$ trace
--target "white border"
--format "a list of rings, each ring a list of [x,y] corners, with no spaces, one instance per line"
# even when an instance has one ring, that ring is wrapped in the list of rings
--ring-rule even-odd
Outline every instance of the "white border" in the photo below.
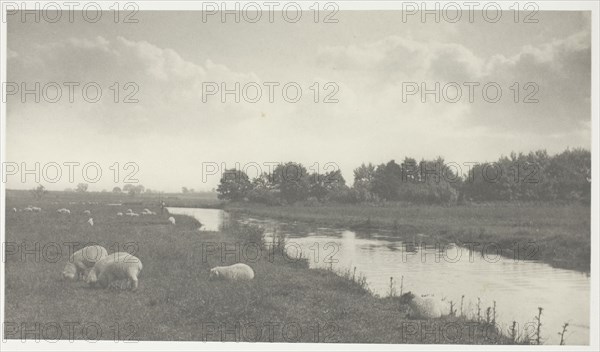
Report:
[[[49,343],[30,341],[24,342],[12,340],[4,342],[0,338],[0,351],[27,351],[36,350],[59,351],[102,351],[106,350],[123,351],[159,351],[176,349],[181,351],[214,350],[250,351],[279,350],[302,351],[306,350],[323,351],[357,351],[361,350],[384,351],[400,350],[407,351],[479,351],[483,349],[493,351],[599,351],[599,283],[598,279],[599,259],[599,211],[600,191],[597,179],[599,175],[599,134],[600,130],[599,99],[599,19],[600,1],[530,1],[538,4],[540,11],[548,10],[577,11],[592,11],[592,91],[592,198],[591,245],[592,251],[590,281],[590,346],[559,346],[543,345],[539,346],[451,345],[361,344],[250,343],[194,342],[144,342],[129,343],[108,341],[99,341],[92,344],[82,341]],[[424,0],[414,1],[335,1],[341,10],[401,10],[403,3],[413,3],[422,4]],[[202,10],[203,1],[130,1],[136,3],[140,10]],[[0,20],[0,82],[5,82],[7,77],[7,24]],[[6,159],[6,105],[4,97],[0,103],[1,122],[0,127],[0,162]],[[5,184],[0,182],[0,235],[1,243],[5,243]],[[0,337],[4,334],[4,262],[0,266],[0,323]],[[0,0],[0,6],[10,2],[26,5],[28,9],[34,8],[34,4],[55,3],[61,4],[68,1],[8,1]],[[95,1],[76,1],[82,5],[89,2],[100,4],[103,9],[108,10],[117,0],[99,0]],[[499,4],[502,9],[509,9],[517,0],[501,1],[474,1],[482,5],[490,2]],[[307,9],[314,4],[316,0],[276,1],[282,5],[289,2],[300,4],[303,9]],[[261,4],[269,0],[262,1],[234,1],[226,2],[227,9],[234,9],[235,3],[243,4],[253,2]],[[426,9],[433,9],[436,3],[443,4],[449,1],[426,1]],[[221,4],[223,0],[203,2]],[[462,4],[470,0],[453,2]]]

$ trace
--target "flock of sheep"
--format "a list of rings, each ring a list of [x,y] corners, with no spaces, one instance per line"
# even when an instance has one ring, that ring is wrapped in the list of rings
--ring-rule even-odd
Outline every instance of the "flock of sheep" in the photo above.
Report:
[[[82,280],[91,287],[112,288],[118,287],[122,288],[122,283],[126,283],[126,288],[136,291],[138,287],[138,280],[143,267],[140,259],[126,252],[117,252],[109,254],[104,247],[96,245],[86,247],[72,254],[62,271],[62,277],[67,280],[76,281]],[[254,278],[254,271],[249,265],[238,263],[228,266],[220,266],[210,269],[209,279],[240,280],[250,280]],[[117,216],[157,215],[147,208],[138,214],[129,209],[124,213],[118,212]],[[40,208],[29,206],[22,211],[42,212]],[[58,214],[70,215],[71,211],[65,208],[57,209]],[[171,216],[167,219],[172,225],[176,224],[175,218]],[[91,215],[91,210],[84,210],[83,215]],[[94,225],[93,218],[89,217],[88,223],[92,226]],[[14,207],[15,212],[19,211]]]
[[[122,287],[121,283],[126,280],[126,288],[136,291],[138,287],[138,280],[143,267],[142,263],[140,259],[126,252],[116,252],[109,255],[107,251],[104,247],[97,245],[92,245],[84,248],[76,252],[70,257],[63,270],[62,274],[63,278],[73,281],[78,281],[83,279],[90,287],[99,287],[103,288],[118,287]],[[254,272],[251,267],[243,263],[239,263],[228,266],[220,266],[210,269],[209,279],[240,280],[250,280],[254,278]]]
[[[146,208],[139,213],[134,213],[132,209],[128,209],[125,213],[119,212],[115,215],[120,216],[140,217],[140,213],[142,215],[157,215],[157,213],[150,210]],[[30,205],[23,209],[13,208],[13,212],[17,213],[18,212],[40,212],[43,210],[39,207],[35,207]],[[66,208],[61,208],[57,210],[57,213],[65,215],[70,215],[71,211]],[[167,219],[172,225],[176,224],[175,220],[172,216]],[[94,220],[90,217],[87,222],[90,226],[94,226]],[[91,215],[91,210],[84,210],[82,213],[89,216]],[[98,204],[94,203],[90,202],[87,204]]]

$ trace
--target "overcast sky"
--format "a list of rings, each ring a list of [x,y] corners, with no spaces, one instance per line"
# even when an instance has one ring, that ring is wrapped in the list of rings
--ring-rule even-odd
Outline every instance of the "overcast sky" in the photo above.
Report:
[[[7,99],[7,160],[28,163],[96,162],[103,167],[103,178],[89,190],[112,189],[115,185],[109,165],[134,161],[140,166],[136,178],[148,188],[174,192],[185,186],[199,190],[215,188],[220,177],[212,176],[202,183],[202,163],[235,164],[298,161],[308,166],[333,162],[340,166],[348,183],[352,183],[352,170],[363,162],[380,163],[409,156],[419,159],[441,156],[453,162],[488,161],[513,152],[545,149],[554,154],[568,147],[591,148],[591,51],[589,14],[580,12],[540,12],[536,24],[515,24],[509,15],[499,22],[421,23],[413,20],[403,24],[400,12],[340,12],[337,23],[315,24],[307,14],[299,23],[276,22],[239,23],[211,20],[204,24],[200,12],[139,12],[137,24],[115,24],[109,15],[99,22],[25,23],[8,18],[8,82],[51,83],[63,84],[63,96],[58,103],[35,103],[30,95],[24,104],[18,94]],[[230,95],[225,105],[218,94],[202,102],[202,82],[249,83],[278,82],[272,104],[268,99],[268,87],[263,85],[261,101],[235,103]],[[430,94],[423,105],[419,94],[402,101],[403,82],[425,82],[430,89],[437,80],[442,86],[449,82],[478,82],[472,104],[468,99],[469,88],[463,85],[461,100],[436,103]],[[134,82],[140,89],[134,96],[139,103],[114,103],[113,82],[121,83],[120,100],[134,89],[123,90],[123,83]],[[81,85],[97,81],[104,95],[98,103],[88,103],[81,97]],[[282,98],[281,85],[296,81],[303,90],[300,102],[288,103]],[[494,81],[503,89],[499,103],[490,103],[483,100],[481,86]],[[321,102],[332,89],[323,90],[326,82],[335,82],[340,90],[334,95],[340,102],[327,104]],[[535,82],[539,88],[534,97],[539,103],[521,102],[534,87],[524,88],[526,82]],[[26,185],[9,176],[8,188],[30,188],[34,183],[32,177]],[[72,187],[65,174],[56,185],[41,181],[49,189]],[[63,82],[79,82],[72,104]],[[314,103],[313,83],[320,83],[320,103]],[[514,102],[513,83],[520,82],[519,104]],[[83,181],[77,173],[75,183]]]

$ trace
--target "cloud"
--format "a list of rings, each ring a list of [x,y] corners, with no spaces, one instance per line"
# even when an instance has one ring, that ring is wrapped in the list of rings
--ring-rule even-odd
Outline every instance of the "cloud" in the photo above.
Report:
[[[465,114],[464,118],[456,117],[452,121],[462,121],[461,128],[478,125],[493,131],[520,133],[562,133],[568,125],[585,123],[590,117],[591,48],[589,31],[581,31],[563,38],[556,38],[537,46],[525,45],[515,54],[508,57],[498,54],[484,56],[462,44],[418,41],[396,36],[389,36],[372,43],[357,45],[323,47],[318,51],[317,62],[326,63],[347,75],[358,74],[363,81],[362,86],[380,95],[379,104],[394,101],[400,111],[406,111],[406,106],[400,106],[398,98],[402,96],[402,83],[407,82],[425,83],[426,89],[432,89],[438,81],[441,87],[450,82],[456,82],[463,87],[460,103],[445,103],[445,110],[451,105],[463,105],[458,110]],[[502,90],[502,99],[497,103],[489,103],[484,99],[482,88],[487,83],[498,84]],[[473,103],[468,102],[468,88],[463,82],[478,82]],[[416,106],[409,113],[422,115],[425,111],[436,112],[430,107]],[[526,97],[539,100],[538,104],[527,104],[523,102]],[[415,104],[421,104],[420,94],[412,98]],[[434,101],[433,94],[424,98]],[[445,115],[442,111],[438,111],[440,119]],[[493,88],[488,95],[493,98]],[[443,94],[440,100],[444,103]]]

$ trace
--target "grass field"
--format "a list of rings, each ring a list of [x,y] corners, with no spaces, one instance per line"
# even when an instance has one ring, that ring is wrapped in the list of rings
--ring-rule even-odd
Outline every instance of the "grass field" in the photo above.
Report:
[[[270,206],[242,203],[227,205],[228,210],[272,218],[321,224],[331,226],[361,230],[372,230],[385,229],[411,240],[414,234],[421,233],[426,235],[423,242],[433,246],[435,242],[476,243],[481,245],[471,245],[474,249],[495,245],[502,249],[502,254],[511,258],[539,260],[557,267],[589,272],[591,256],[590,207],[579,204],[520,203],[493,203],[489,204],[452,206],[431,206],[399,204],[380,206],[346,205],[290,206]]]
[[[248,282],[208,281],[208,268],[244,260],[248,256],[220,255],[216,252],[203,250],[215,245],[231,248],[238,244],[257,241],[255,232],[233,227],[225,232],[197,232],[198,223],[190,217],[176,216],[177,225],[173,226],[168,223],[166,214],[161,216],[154,198],[135,199],[143,203],[118,206],[108,204],[119,200],[115,195],[50,193],[43,201],[36,202],[25,192],[9,192],[6,200],[5,297],[5,337],[21,339],[25,328],[28,332],[27,339],[38,337],[49,340],[56,338],[126,340],[328,342],[387,343],[430,343],[497,344],[512,343],[512,339],[490,333],[489,325],[455,317],[428,320],[408,319],[405,308],[397,299],[376,297],[359,283],[326,270],[309,270],[306,261],[291,262],[280,255],[262,255],[256,261],[245,261],[255,270],[256,278]],[[91,289],[81,282],[62,282],[60,275],[68,256],[70,242],[76,251],[89,241],[107,247],[109,254],[118,250],[130,251],[142,260],[144,266],[138,292]],[[116,213],[129,208],[138,211],[146,207],[160,214],[155,216],[117,217]],[[27,204],[43,208],[41,213],[12,212],[13,207],[24,208]],[[89,227],[84,210],[91,210],[95,225]],[[67,207],[73,212],[69,216],[57,214],[56,209]],[[443,330],[451,324],[452,330]]]

